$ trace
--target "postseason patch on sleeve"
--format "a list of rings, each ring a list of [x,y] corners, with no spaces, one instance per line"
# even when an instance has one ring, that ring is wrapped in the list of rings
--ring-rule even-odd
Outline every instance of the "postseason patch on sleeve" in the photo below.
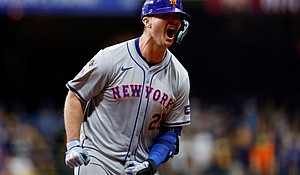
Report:
[[[184,115],[186,116],[190,115],[190,105],[188,105],[184,107]]]

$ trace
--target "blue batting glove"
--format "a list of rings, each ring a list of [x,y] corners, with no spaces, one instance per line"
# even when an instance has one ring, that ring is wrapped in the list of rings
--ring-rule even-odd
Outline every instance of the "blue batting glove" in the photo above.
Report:
[[[65,163],[70,167],[72,168],[80,166],[84,164],[85,165],[87,165],[89,163],[90,159],[90,157],[86,150],[83,149],[80,145],[80,141],[78,140],[73,140],[67,143],[67,150],[65,159]]]

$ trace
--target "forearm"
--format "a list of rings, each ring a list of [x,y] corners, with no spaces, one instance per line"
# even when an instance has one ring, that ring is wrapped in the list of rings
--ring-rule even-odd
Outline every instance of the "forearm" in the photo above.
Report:
[[[71,141],[72,140],[79,140],[80,138],[80,130],[81,124],[83,121],[83,105],[82,103],[73,92],[69,91],[66,98],[65,102],[64,111],[64,119],[66,134],[67,138],[67,142]]]

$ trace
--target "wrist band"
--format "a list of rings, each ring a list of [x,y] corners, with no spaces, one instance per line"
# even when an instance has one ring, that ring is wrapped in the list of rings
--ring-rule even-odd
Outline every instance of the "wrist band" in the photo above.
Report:
[[[67,150],[69,150],[74,147],[80,146],[80,141],[78,140],[71,140],[71,141],[67,143],[66,148],[67,146]]]

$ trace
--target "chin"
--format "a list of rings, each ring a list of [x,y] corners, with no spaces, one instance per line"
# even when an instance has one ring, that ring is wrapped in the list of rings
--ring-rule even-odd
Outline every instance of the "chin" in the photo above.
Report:
[[[164,41],[166,42],[163,44],[167,45],[165,46],[168,47],[172,45],[174,40],[172,39],[168,39]]]

